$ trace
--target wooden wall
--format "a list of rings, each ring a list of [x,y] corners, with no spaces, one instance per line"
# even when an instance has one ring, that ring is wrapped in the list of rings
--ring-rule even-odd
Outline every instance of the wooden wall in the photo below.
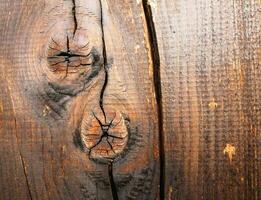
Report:
[[[70,200],[165,199],[169,200],[224,199],[261,200],[261,116],[260,17],[260,0],[254,0],[47,0],[0,0],[0,200]]]

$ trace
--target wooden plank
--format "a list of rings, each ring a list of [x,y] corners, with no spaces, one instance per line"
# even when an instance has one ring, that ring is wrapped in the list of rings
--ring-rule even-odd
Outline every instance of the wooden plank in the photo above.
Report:
[[[137,1],[115,0],[102,1],[105,9],[104,29],[104,33],[107,53],[109,67],[109,78],[105,94],[104,105],[108,107],[107,112],[109,113],[113,110],[118,109],[129,116],[131,128],[131,141],[125,157],[115,163],[115,178],[118,179],[118,186],[121,190],[118,191],[119,199],[156,199],[158,195],[159,176],[158,128],[157,109],[154,92],[153,83],[153,70],[152,61],[146,23],[142,3]]]
[[[1,37],[0,44],[3,50],[1,57],[0,74],[0,89],[1,93],[0,104],[0,139],[1,151],[0,198],[5,200],[12,199],[98,199],[156,199],[158,195],[159,173],[158,131],[156,102],[154,95],[152,70],[150,49],[142,5],[135,1],[116,1],[70,0],[64,1],[0,0],[0,33]]]
[[[260,1],[256,0],[235,1],[231,0],[183,0],[169,1],[165,0],[157,1],[150,0],[156,30],[160,59],[160,65],[162,88],[163,123],[165,158],[165,199],[261,199],[261,161],[260,157],[261,151],[260,141],[261,133],[261,112],[260,89],[261,85],[260,50]]]

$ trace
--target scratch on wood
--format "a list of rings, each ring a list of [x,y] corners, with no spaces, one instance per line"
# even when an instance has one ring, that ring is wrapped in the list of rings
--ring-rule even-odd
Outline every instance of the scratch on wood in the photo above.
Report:
[[[20,146],[18,142],[17,127],[18,129],[16,119],[14,119],[15,127],[15,135],[18,148],[19,153],[19,157],[22,165],[23,171],[25,178],[26,182],[26,186],[27,186],[30,199],[30,200],[34,199],[32,197],[32,195],[29,182],[28,178],[28,174],[27,173],[25,164],[21,151]]]

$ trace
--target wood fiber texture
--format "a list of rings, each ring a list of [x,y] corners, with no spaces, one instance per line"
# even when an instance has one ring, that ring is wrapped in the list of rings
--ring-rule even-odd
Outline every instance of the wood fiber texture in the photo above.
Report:
[[[261,199],[261,116],[260,19],[260,0],[36,0],[0,0],[0,200],[156,200],[181,200],[214,199],[257,200]]]
[[[165,199],[261,199],[261,148],[260,144],[261,134],[261,101],[260,34],[260,1],[256,0],[179,0],[173,1],[162,0],[158,1],[151,1],[153,17],[157,34],[160,62],[163,116],[163,125],[165,160]]]

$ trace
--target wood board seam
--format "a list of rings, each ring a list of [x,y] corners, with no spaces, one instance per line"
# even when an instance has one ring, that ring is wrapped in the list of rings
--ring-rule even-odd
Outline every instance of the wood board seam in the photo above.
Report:
[[[142,0],[143,11],[144,11],[146,25],[149,42],[149,48],[151,56],[153,72],[154,91],[157,105],[158,122],[159,130],[159,148],[160,170],[160,184],[159,188],[160,192],[160,199],[163,200],[165,199],[165,153],[164,142],[163,117],[162,96],[161,82],[160,67],[160,59],[157,40],[157,36],[153,18],[153,16],[150,3],[148,0]]]

